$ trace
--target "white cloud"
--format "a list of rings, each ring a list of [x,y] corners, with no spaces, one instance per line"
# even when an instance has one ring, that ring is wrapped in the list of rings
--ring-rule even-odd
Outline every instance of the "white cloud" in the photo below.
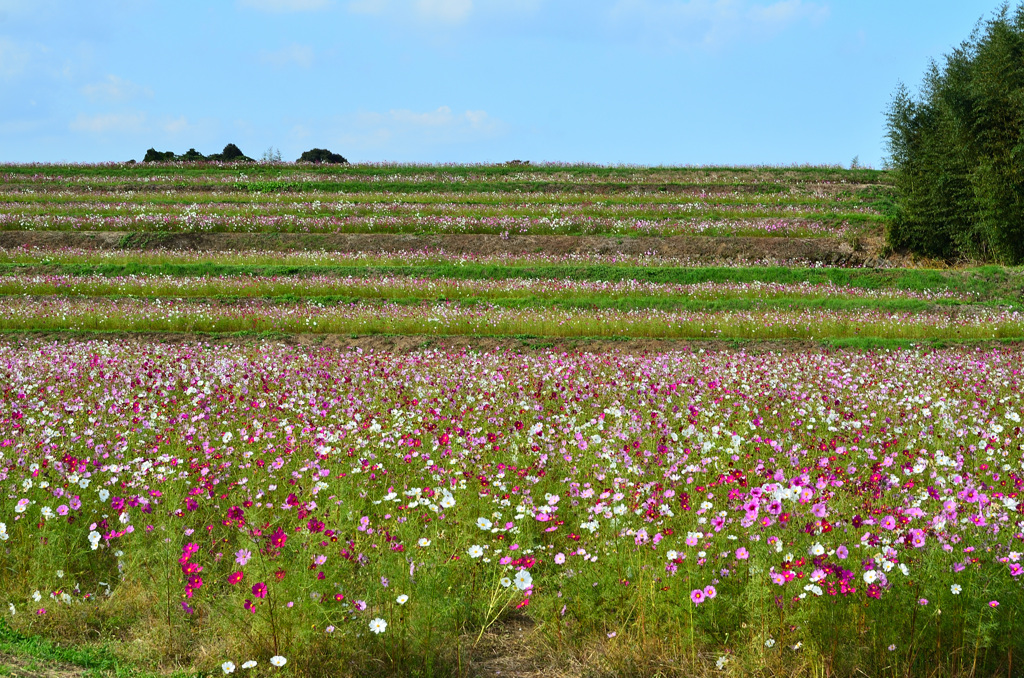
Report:
[[[473,10],[473,0],[415,0],[414,7],[416,12],[424,18],[446,22],[457,23],[465,20]]]
[[[748,0],[617,0],[608,13],[608,18],[617,31],[630,33],[637,38],[662,47],[717,47],[741,38],[756,39],[769,37],[800,21],[819,22],[827,18],[829,11],[827,6],[805,0],[778,0],[766,3],[759,3]]]
[[[376,15],[381,16],[385,15],[401,19],[413,18],[435,22],[450,23],[459,23],[465,21],[474,10],[474,0],[350,0],[348,4],[349,11],[357,14]]]
[[[116,130],[120,133],[135,133],[145,131],[146,113],[136,113],[120,114],[114,113],[89,116],[80,112],[77,117],[70,123],[69,127],[72,131],[99,134]]]
[[[23,73],[31,60],[32,48],[19,44],[5,37],[0,37],[0,78],[7,80],[13,79]]]
[[[277,50],[270,51],[266,50],[261,51],[259,57],[261,62],[277,68],[282,68],[293,65],[308,69],[312,64],[314,60],[314,51],[312,47],[306,45],[292,44]]]
[[[150,89],[113,75],[108,75],[106,79],[100,82],[85,85],[79,90],[92,101],[117,102],[143,97],[152,98],[153,93]]]
[[[160,126],[163,131],[169,134],[179,134],[190,127],[188,120],[185,116],[180,116],[178,117],[167,120]]]
[[[254,9],[262,11],[279,13],[313,11],[325,9],[331,5],[330,0],[238,0],[239,7]]]
[[[401,22],[413,21],[430,24],[461,24],[478,15],[489,15],[503,17],[536,12],[544,0],[348,0],[347,7],[350,12],[357,14],[381,16]]]
[[[340,119],[326,135],[330,142],[351,153],[388,154],[392,157],[411,157],[416,154],[485,141],[501,136],[507,131],[508,125],[481,110],[468,110],[458,113],[446,105],[430,111],[415,111],[407,109],[393,109],[387,112],[363,112]],[[293,128],[293,136],[304,138],[312,135],[309,125],[299,124]]]

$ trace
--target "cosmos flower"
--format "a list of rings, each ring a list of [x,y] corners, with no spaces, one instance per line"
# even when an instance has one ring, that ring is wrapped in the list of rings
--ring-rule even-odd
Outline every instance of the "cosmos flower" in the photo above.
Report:
[[[373,633],[378,634],[382,633],[386,630],[387,626],[387,622],[380,618],[376,618],[371,620],[369,624],[369,628]]]
[[[525,590],[532,585],[533,578],[529,571],[524,569],[519,571],[514,578],[514,583],[519,590]]]
[[[278,667],[283,667],[287,663],[287,659],[285,657],[278,655],[274,655],[276,656],[271,657],[270,662],[273,666]]]

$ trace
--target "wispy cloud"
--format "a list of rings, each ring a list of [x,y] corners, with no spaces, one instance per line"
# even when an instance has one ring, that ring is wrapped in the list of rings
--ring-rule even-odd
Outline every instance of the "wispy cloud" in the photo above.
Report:
[[[291,44],[277,50],[262,50],[259,55],[259,60],[263,63],[278,68],[282,68],[290,66],[298,66],[304,68],[308,68],[312,66],[315,56],[313,48],[307,45]]]
[[[383,155],[395,158],[412,158],[418,153],[435,152],[439,149],[456,147],[485,141],[503,136],[510,126],[482,110],[453,111],[448,105],[433,110],[419,111],[407,109],[393,109],[386,112],[362,112],[346,116],[318,131],[320,125],[307,123],[295,124],[291,135],[297,140],[312,137],[326,138],[345,153]]]
[[[327,8],[332,4],[330,0],[237,0],[237,6],[262,11],[280,13],[316,11],[322,10]]]
[[[465,21],[474,10],[474,0],[350,0],[348,4],[349,11],[358,14],[388,16],[406,19],[411,17],[447,23],[459,23]]]
[[[5,37],[0,36],[0,79],[10,80],[24,73],[32,57],[33,47],[15,42]]]
[[[348,0],[347,7],[350,13],[379,16],[402,22],[416,21],[420,23],[448,25],[462,24],[477,15],[512,15],[536,11],[545,0]]]
[[[774,2],[760,3],[747,0],[617,0],[608,12],[608,18],[617,31],[663,47],[719,47],[738,39],[756,39],[769,38],[792,25],[802,21],[820,22],[829,16],[828,5],[802,0],[778,0]]]
[[[137,113],[113,113],[93,115],[88,115],[81,113],[70,123],[69,129],[76,132],[99,134],[116,130],[120,133],[138,133],[146,130],[146,113]]]
[[[81,93],[92,101],[111,102],[118,102],[130,100],[142,97],[152,98],[153,93],[150,89],[114,75],[109,75],[100,82],[87,84],[80,89]]]

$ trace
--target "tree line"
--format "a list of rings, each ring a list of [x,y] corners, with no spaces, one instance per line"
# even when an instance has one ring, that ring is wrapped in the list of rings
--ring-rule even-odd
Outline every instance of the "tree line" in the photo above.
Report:
[[[915,98],[903,84],[898,88],[887,115],[889,152],[897,193],[895,214],[888,227],[888,243],[893,249],[951,260],[983,259],[1015,265],[1024,262],[1024,4],[1012,11],[1005,3],[990,20],[979,22],[969,39],[945,56],[941,65],[933,61],[924,78],[919,95]]]
[[[204,155],[191,147],[186,153],[178,155],[171,151],[158,151],[150,147],[146,152],[143,162],[172,162],[176,161],[191,162],[213,161],[228,162],[256,162],[253,158],[246,156],[234,143],[228,143],[219,154]],[[348,160],[338,153],[334,153],[326,149],[314,148],[302,153],[300,157],[296,162],[306,162],[328,164],[347,164]],[[281,162],[280,151],[270,148],[262,157],[262,161]]]

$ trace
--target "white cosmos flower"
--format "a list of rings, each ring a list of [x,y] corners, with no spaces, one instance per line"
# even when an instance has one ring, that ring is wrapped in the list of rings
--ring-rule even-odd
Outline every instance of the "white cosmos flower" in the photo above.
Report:
[[[473,558],[478,558],[483,555],[483,550],[481,546],[477,545],[472,545],[468,550],[468,554]]]
[[[32,595],[32,597],[33,601],[38,602],[42,599],[42,595],[41,595],[40,591],[36,590]]]
[[[431,542],[432,541],[428,539],[424,537],[425,538],[420,538],[418,541],[418,545],[425,548],[426,547],[430,546]]]
[[[257,666],[257,661],[253,660],[248,660],[241,665],[241,668],[246,669],[248,669],[253,668]]]
[[[507,577],[502,577],[499,581],[502,587],[507,588],[509,588],[512,584],[512,580]]]
[[[488,519],[483,517],[479,517],[476,522],[478,527],[483,530],[490,530],[492,527],[492,522]]]
[[[408,601],[409,597],[408,595],[404,594],[397,596],[396,602],[401,605],[403,605]]]
[[[222,670],[225,674],[229,674],[234,672],[236,668],[235,664],[230,661],[225,661],[221,666]]]
[[[517,588],[520,590],[524,590],[528,588],[532,585],[532,576],[528,570],[520,570],[517,574],[514,580]]]
[[[878,573],[874,570],[869,570],[864,573],[863,578],[864,582],[869,585],[874,583],[878,578]]]
[[[104,502],[108,499],[110,495],[109,491],[102,487],[98,492],[100,500]]]
[[[285,657],[278,655],[271,657],[270,662],[271,664],[277,667],[282,667],[287,663],[287,659]]]
[[[383,633],[386,629],[387,625],[386,621],[380,618],[375,618],[369,623],[369,627],[372,632],[376,634]]]
[[[820,556],[825,553],[825,549],[820,543],[816,543],[811,547],[809,551],[811,556]]]
[[[959,595],[961,593],[962,589],[961,585],[957,584],[952,584],[950,588],[951,589],[951,593],[955,595]]]
[[[455,505],[455,500],[453,496],[449,495],[445,495],[440,502],[440,506],[443,508],[449,508]]]

